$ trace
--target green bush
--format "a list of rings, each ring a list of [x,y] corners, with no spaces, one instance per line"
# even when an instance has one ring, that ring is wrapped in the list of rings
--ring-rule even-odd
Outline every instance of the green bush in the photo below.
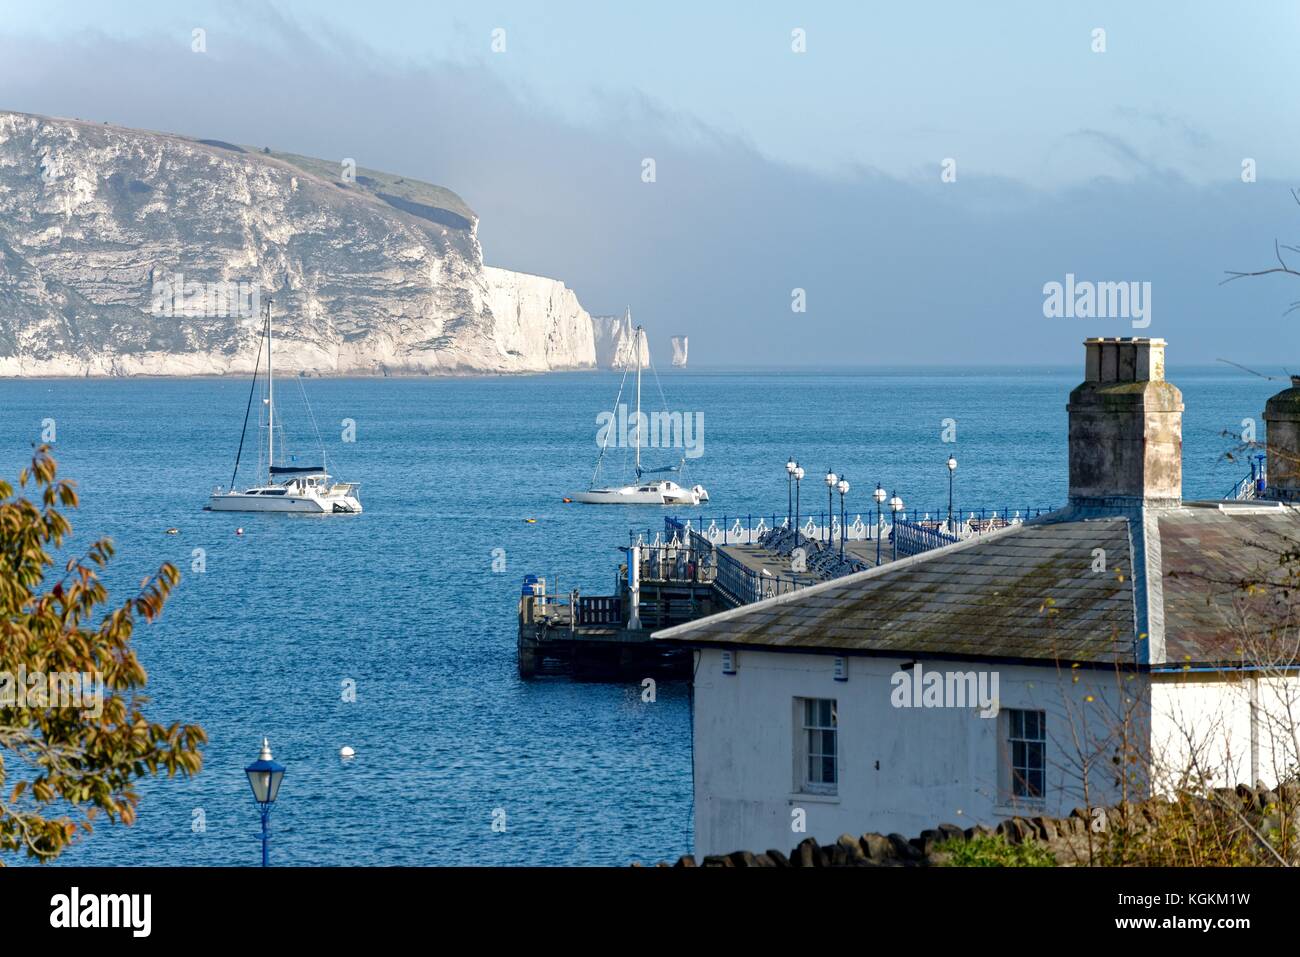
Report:
[[[978,835],[969,840],[951,840],[937,846],[936,850],[949,856],[944,866],[959,867],[1054,867],[1057,863],[1054,854],[1033,840],[1017,845],[1010,844],[1000,835],[985,836]]]

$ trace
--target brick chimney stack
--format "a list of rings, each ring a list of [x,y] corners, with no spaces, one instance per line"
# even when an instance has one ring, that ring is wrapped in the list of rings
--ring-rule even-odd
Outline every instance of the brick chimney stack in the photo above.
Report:
[[[1072,505],[1083,507],[1169,507],[1181,503],[1181,415],[1184,408],[1181,391],[1164,379],[1165,340],[1148,338],[1094,338],[1086,340],[1085,381],[1072,391],[1067,408],[1069,415],[1069,498]]]

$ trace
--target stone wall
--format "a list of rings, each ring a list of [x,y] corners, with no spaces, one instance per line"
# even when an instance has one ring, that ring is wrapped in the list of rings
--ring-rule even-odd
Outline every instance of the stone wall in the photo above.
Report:
[[[1130,843],[1154,832],[1178,805],[1162,798],[1138,803],[1127,802],[1110,808],[1076,809],[1066,818],[1016,817],[1002,821],[995,827],[980,825],[964,828],[946,822],[910,838],[900,834],[844,834],[833,844],[821,845],[813,838],[804,839],[787,854],[775,849],[706,856],[701,862],[689,855],[681,857],[672,867],[908,867],[941,866],[949,862],[950,854],[937,848],[948,841],[968,841],[980,835],[999,835],[1012,846],[1034,841],[1053,854],[1058,866],[1078,866],[1099,863],[1121,834]],[[1238,828],[1238,835],[1251,831],[1265,835],[1274,834],[1286,816],[1293,831],[1300,830],[1300,785],[1288,784],[1275,789],[1242,785],[1235,789],[1220,789],[1203,796],[1188,798],[1190,805],[1218,818],[1226,828]],[[1242,843],[1256,859],[1240,863],[1278,864],[1266,851],[1247,840]]]

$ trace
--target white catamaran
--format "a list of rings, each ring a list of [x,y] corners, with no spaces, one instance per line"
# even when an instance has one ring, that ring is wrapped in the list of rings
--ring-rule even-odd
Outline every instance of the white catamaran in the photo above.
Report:
[[[667,472],[681,472],[685,464],[685,453],[677,465],[654,469],[643,469],[641,462],[643,437],[642,433],[646,420],[641,410],[642,367],[647,363],[649,355],[643,328],[637,325],[634,362],[636,366],[636,408],[634,429],[635,483],[616,486],[601,486],[597,484],[604,455],[615,429],[607,427],[591,484],[587,491],[574,493],[570,497],[572,501],[587,504],[620,504],[697,505],[710,499],[703,485],[696,485],[688,489],[668,479],[645,480],[646,475]],[[627,372],[626,367],[615,405],[613,416],[617,416]]]
[[[216,487],[211,496],[207,510],[241,512],[281,512],[315,514],[349,514],[362,512],[357,483],[333,483],[326,469],[323,443],[320,447],[321,466],[283,465],[275,465],[275,443],[276,421],[273,389],[271,303],[267,300],[262,341],[259,345],[239,449],[229,488]],[[265,347],[267,358],[266,393],[264,401],[267,412],[267,482],[238,492],[235,485],[259,369],[262,343]]]

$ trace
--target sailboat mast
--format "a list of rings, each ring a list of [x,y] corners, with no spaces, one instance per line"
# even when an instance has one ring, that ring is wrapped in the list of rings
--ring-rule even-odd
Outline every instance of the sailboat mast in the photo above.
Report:
[[[270,469],[273,465],[274,447],[274,416],[273,393],[272,342],[270,301],[268,301],[266,323],[268,366],[268,375],[267,379],[268,389],[268,484],[273,484],[273,474]]]
[[[642,473],[641,464],[642,426],[641,399],[642,362],[642,338],[644,334],[642,329],[639,325],[636,329],[636,350],[635,359],[637,367],[636,408],[636,437],[635,460],[635,474],[639,482]],[[630,320],[630,307],[628,313]]]

